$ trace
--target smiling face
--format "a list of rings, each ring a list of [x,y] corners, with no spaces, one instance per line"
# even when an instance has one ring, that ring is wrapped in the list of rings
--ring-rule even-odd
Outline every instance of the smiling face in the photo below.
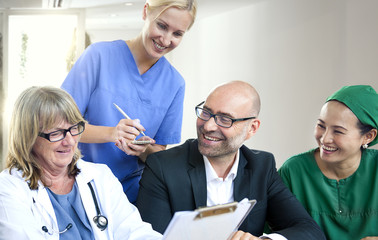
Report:
[[[148,4],[146,4],[144,8],[143,15],[143,19],[145,20],[145,24],[142,33],[143,44],[146,51],[150,58],[157,59],[170,52],[179,45],[185,33],[188,29],[192,22],[192,17],[187,10],[181,10],[175,7],[171,7],[161,12],[165,8],[161,7],[152,11],[148,9]]]
[[[54,173],[66,170],[69,164],[73,161],[73,157],[79,141],[81,135],[72,136],[68,131],[65,138],[59,141],[55,142],[51,142],[46,139],[42,137],[38,137],[33,147],[33,153],[36,157],[37,161],[44,171],[46,171],[50,173]],[[44,132],[48,133],[62,129],[67,129],[74,125],[65,122],[61,122],[56,127]]]
[[[352,163],[360,158],[361,154],[361,147],[366,141],[365,135],[361,135],[360,130],[357,126],[358,119],[357,118],[350,109],[343,104],[337,101],[328,101],[322,108],[320,114],[314,133],[317,142],[320,150],[320,157],[322,161],[329,163]]]
[[[244,121],[236,122],[229,128],[220,127],[215,122],[214,118],[210,118],[207,122],[197,117],[197,126],[198,146],[200,153],[210,159],[221,158],[228,158],[233,159],[238,149],[241,147],[245,140],[249,139],[257,130],[260,123],[258,119],[253,119]],[[214,114],[218,114],[234,118],[252,117],[253,115],[252,107],[253,102],[250,97],[246,95],[248,92],[243,90],[239,84],[229,84],[220,87],[210,94],[205,103],[203,108]]]

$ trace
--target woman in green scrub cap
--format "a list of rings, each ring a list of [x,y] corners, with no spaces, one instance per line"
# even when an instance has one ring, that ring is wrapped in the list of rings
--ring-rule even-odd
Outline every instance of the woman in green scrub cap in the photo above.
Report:
[[[314,132],[318,147],[304,153],[296,155],[288,159],[279,170],[280,175],[285,183],[302,203],[310,214],[321,227],[329,240],[337,239],[366,240],[378,239],[378,150],[368,148],[378,142],[377,134],[378,122],[378,94],[371,86],[361,85],[343,87],[328,98],[321,110]]]

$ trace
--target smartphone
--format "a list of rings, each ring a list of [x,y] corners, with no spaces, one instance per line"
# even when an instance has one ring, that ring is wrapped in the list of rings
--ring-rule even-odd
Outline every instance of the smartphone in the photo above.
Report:
[[[153,142],[150,140],[134,140],[130,143],[135,144],[142,145],[146,144],[150,144]]]

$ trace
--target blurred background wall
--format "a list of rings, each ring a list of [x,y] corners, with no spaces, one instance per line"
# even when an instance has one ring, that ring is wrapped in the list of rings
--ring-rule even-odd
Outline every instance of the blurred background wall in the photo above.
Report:
[[[327,96],[345,85],[362,84],[372,85],[378,92],[378,0],[239,0],[233,1],[199,0],[199,16],[191,30],[187,32],[181,45],[167,57],[186,79],[186,90],[182,142],[189,138],[195,138],[196,134],[194,106],[206,98],[210,90],[221,83],[232,80],[242,80],[250,83],[259,91],[263,106],[260,114],[261,126],[256,135],[246,142],[247,147],[274,152],[278,167],[290,156],[316,147],[313,131],[320,109]],[[140,2],[136,13],[140,21],[132,29],[114,28],[110,23],[99,28],[91,27],[93,13],[105,8],[85,8],[86,20],[84,30],[92,42],[131,38],[138,34],[142,24],[141,13],[143,2]],[[6,124],[3,124],[3,149],[6,144]],[[60,85],[64,78],[59,76],[56,84]]]

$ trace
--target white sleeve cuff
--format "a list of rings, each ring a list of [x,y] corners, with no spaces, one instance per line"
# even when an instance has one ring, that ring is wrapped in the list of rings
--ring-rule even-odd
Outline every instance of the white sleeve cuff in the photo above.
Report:
[[[283,236],[279,234],[273,233],[271,234],[264,234],[261,236],[259,237],[262,239],[269,238],[267,239],[278,240],[286,240],[288,239]]]

